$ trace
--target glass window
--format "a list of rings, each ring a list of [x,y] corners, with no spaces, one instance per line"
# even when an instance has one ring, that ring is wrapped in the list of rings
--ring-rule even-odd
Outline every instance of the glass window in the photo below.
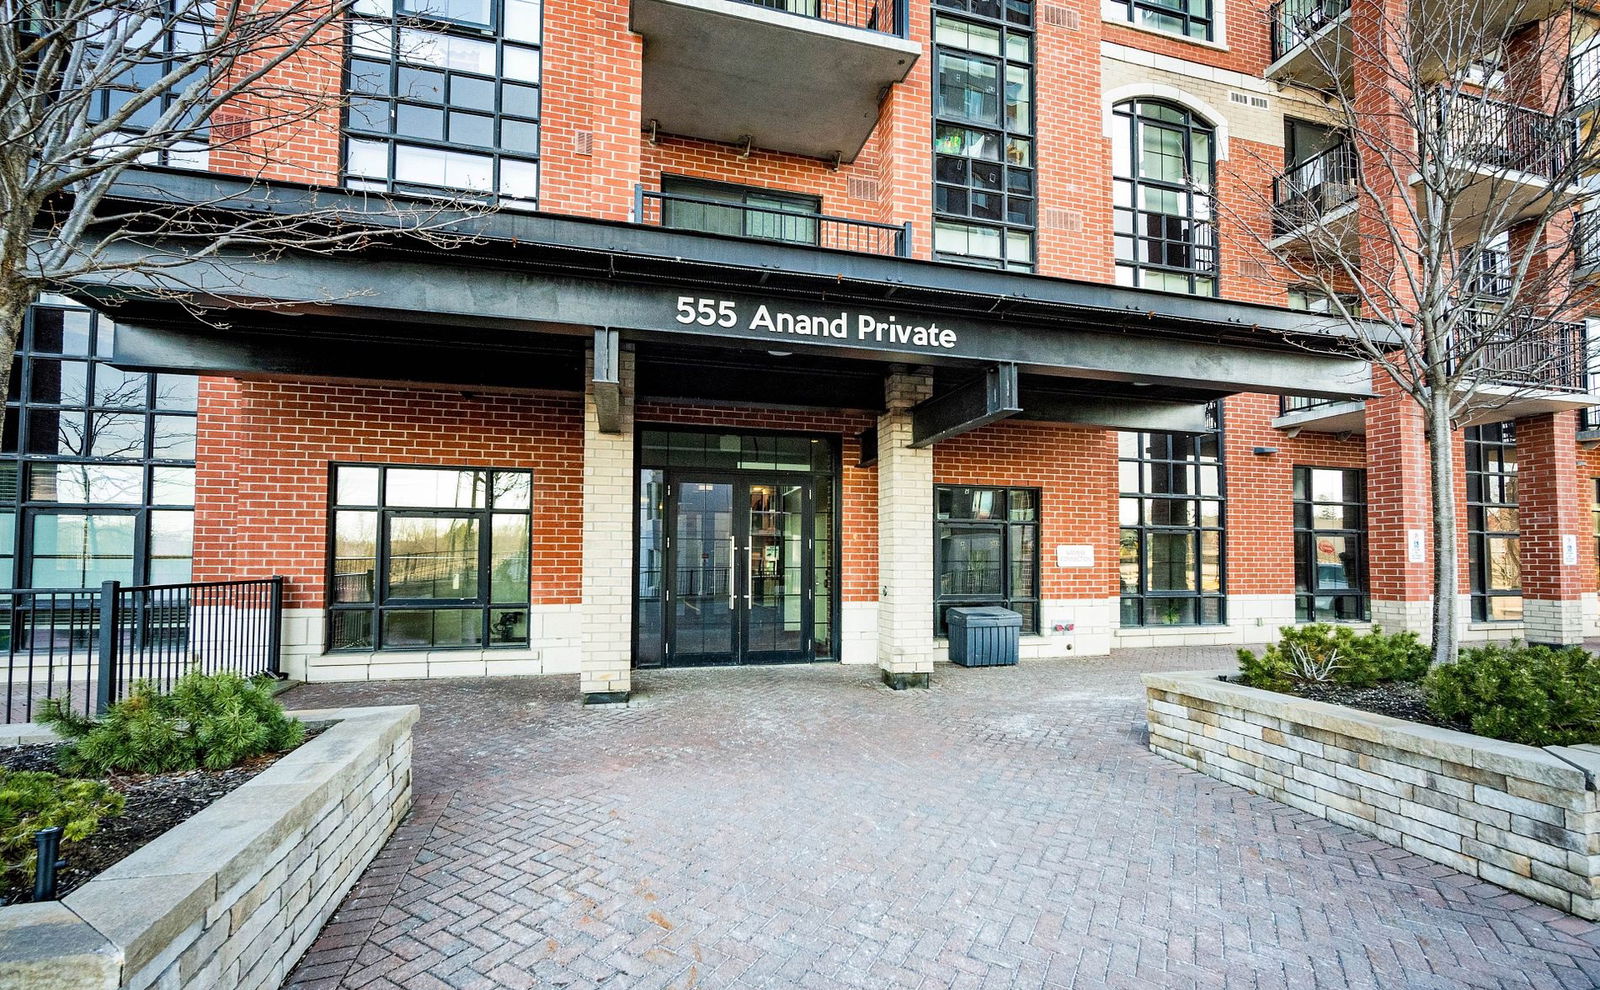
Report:
[[[127,372],[111,366],[114,325],[92,311],[53,299],[29,309],[12,372],[13,389],[6,408],[5,449],[0,455],[0,586],[80,587],[109,578],[131,583],[187,581],[192,540],[197,383],[195,376]]]
[[[1211,40],[1213,36],[1213,0],[1109,0],[1126,20],[1137,25],[1200,40]]]
[[[820,204],[819,197],[666,175],[661,180],[663,194],[661,222],[663,226],[736,236],[752,237],[803,244],[818,244]]]
[[[351,22],[345,88],[351,98],[344,123],[346,186],[426,194],[444,190],[491,195],[504,205],[531,210],[537,206],[537,165],[540,119],[540,4],[531,0],[402,0],[396,17],[387,3],[360,3]]]
[[[153,95],[96,145],[103,154],[132,151],[152,126],[183,99],[190,85],[206,83],[205,73],[196,72],[168,87],[158,85],[161,79],[181,67],[185,54],[204,48],[217,12],[202,0],[168,0],[150,5],[107,4],[95,8],[88,21],[93,26],[86,34],[90,50],[82,56],[91,66],[110,40],[120,38],[126,47],[114,60],[126,67],[92,95],[88,107],[88,120],[95,125],[126,112],[126,108],[142,95]],[[206,121],[192,117],[180,120],[162,141],[164,150],[140,153],[140,163],[202,169],[208,164]],[[100,68],[80,70],[100,73]]]
[[[1032,3],[1000,3],[993,0],[940,0],[935,18],[935,252],[942,258],[1030,272],[1034,266],[1033,246],[1036,223],[1036,185],[1033,156]]]
[[[1521,621],[1523,607],[1520,556],[1520,526],[1518,514],[1517,462],[1514,423],[1507,422],[1471,427],[1466,431],[1466,442],[1469,560],[1473,616],[1475,621]]]
[[[1113,147],[1113,209],[1115,254],[1119,284],[1210,296],[1216,294],[1219,267],[1211,186],[1214,161],[1212,128],[1178,106],[1155,101],[1129,101],[1114,108]]]
[[[330,649],[342,650],[500,647],[527,645],[530,598],[532,476],[524,471],[360,465],[336,465],[333,472],[329,564]]]
[[[1120,520],[1119,563],[1122,626],[1222,624],[1225,620],[1225,508],[1220,409],[1212,404],[1213,432],[1199,435],[1127,432],[1119,434]]]
[[[1297,622],[1362,621],[1368,619],[1365,495],[1365,471],[1353,469],[1336,469],[1298,466],[1294,468],[1294,525]]]
[[[1037,489],[986,488],[959,486],[940,486],[935,489],[935,635],[947,634],[947,614],[950,607],[995,605],[1009,608],[1022,614],[1024,632],[1037,633],[1039,626],[1038,524],[1040,493]]]

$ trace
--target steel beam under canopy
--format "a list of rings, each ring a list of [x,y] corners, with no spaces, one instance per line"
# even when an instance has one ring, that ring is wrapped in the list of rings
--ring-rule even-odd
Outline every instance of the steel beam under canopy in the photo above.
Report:
[[[1019,401],[1018,370],[1016,364],[1000,364],[987,369],[983,374],[963,385],[923,401],[911,409],[913,438],[910,447],[922,448],[1023,411]]]

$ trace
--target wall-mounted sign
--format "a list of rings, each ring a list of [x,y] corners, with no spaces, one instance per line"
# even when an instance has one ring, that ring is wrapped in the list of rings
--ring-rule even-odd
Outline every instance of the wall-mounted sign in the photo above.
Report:
[[[1057,566],[1061,568],[1085,568],[1094,566],[1094,549],[1092,545],[1057,545],[1056,550]]]
[[[740,305],[736,300],[687,296],[678,296],[674,321],[683,326],[766,332],[786,338],[826,338],[869,346],[896,345],[947,351],[956,348],[958,336],[954,330],[940,327],[936,321],[920,322],[891,315],[886,318],[843,310],[827,311],[794,311],[775,304]]]
[[[1576,566],[1579,562],[1579,549],[1578,538],[1571,534],[1563,534],[1561,538],[1562,554],[1562,566]]]
[[[1425,531],[1420,529],[1409,529],[1407,533],[1407,558],[1410,563],[1424,563],[1426,559],[1426,538]]]

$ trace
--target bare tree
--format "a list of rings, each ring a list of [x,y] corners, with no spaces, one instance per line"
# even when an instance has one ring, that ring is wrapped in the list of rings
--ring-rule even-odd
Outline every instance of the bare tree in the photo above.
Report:
[[[1588,391],[1582,316],[1587,288],[1574,275],[1600,257],[1600,241],[1582,213],[1593,177],[1600,173],[1600,146],[1581,114],[1599,94],[1592,73],[1568,65],[1591,29],[1573,9],[1543,0],[1408,0],[1390,5],[1364,0],[1286,0],[1275,10],[1292,77],[1308,83],[1306,117],[1328,125],[1326,146],[1290,166],[1276,179],[1270,199],[1260,190],[1221,207],[1271,278],[1306,292],[1343,323],[1351,351],[1364,358],[1420,411],[1428,452],[1434,562],[1432,634],[1438,662],[1457,655],[1460,628],[1455,429],[1494,418],[1494,411],[1537,390]]]
[[[440,199],[403,205],[381,198],[283,213],[256,208],[238,193],[206,202],[159,202],[159,195],[139,195],[145,166],[208,168],[225,156],[223,170],[255,181],[288,156],[282,150],[314,128],[336,128],[342,93],[281,80],[339,77],[344,48],[344,21],[353,0],[0,0],[0,364],[0,392],[7,388],[24,312],[42,293],[65,291],[87,275],[134,274],[152,291],[187,298],[197,266],[227,266],[289,250],[352,251],[397,231],[455,244],[463,218],[485,208],[477,201]]]

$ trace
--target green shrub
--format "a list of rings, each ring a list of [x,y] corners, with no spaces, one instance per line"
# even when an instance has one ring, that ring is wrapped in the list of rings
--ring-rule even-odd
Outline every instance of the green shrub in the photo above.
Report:
[[[63,843],[81,841],[97,829],[102,818],[121,815],[124,803],[123,796],[99,781],[68,779],[53,773],[0,770],[0,866],[5,870],[5,883],[25,885],[32,882],[36,863],[35,834],[43,828],[63,827]]]
[[[293,748],[304,739],[305,726],[297,720],[287,718],[263,682],[252,682],[232,673],[204,674],[194,671],[180,678],[169,694],[160,694],[148,683],[140,682],[129,697],[115,705],[99,720],[76,715],[59,703],[48,703],[39,721],[54,727],[69,742],[58,757],[63,767],[73,772],[101,774],[117,771],[156,773],[199,768],[226,769],[252,757]]]
[[[1430,710],[1440,718],[1468,724],[1479,735],[1537,746],[1600,743],[1600,659],[1579,647],[1559,648],[1513,644],[1482,646],[1464,650],[1456,662],[1437,666],[1424,681],[1425,697]]]
[[[1265,648],[1260,656],[1245,648],[1239,651],[1241,681],[1251,686],[1284,692],[1309,683],[1330,683],[1352,687],[1364,687],[1387,681],[1412,681],[1421,678],[1429,668],[1432,652],[1411,632],[1388,634],[1376,629],[1363,635],[1349,627],[1314,624],[1280,628],[1280,641]]]

